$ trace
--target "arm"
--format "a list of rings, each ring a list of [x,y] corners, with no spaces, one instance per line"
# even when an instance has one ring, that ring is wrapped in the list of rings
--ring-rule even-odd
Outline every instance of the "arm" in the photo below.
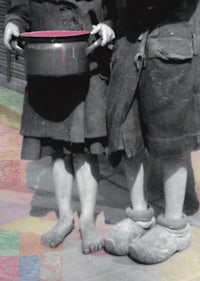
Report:
[[[16,25],[17,25],[21,33],[25,31],[30,30],[31,22],[30,11],[30,7],[29,0],[11,0],[5,20],[5,27],[7,23],[11,22]]]
[[[92,35],[97,34],[99,34],[102,40],[101,42],[101,46],[104,46],[111,42],[115,37],[115,34],[114,29],[116,21],[117,15],[117,10],[116,5],[114,0],[106,0],[108,1],[103,1],[103,8],[102,6],[104,17],[104,21],[98,24],[93,26],[93,29],[91,33]]]
[[[27,0],[11,0],[10,3],[7,15],[6,16],[4,26],[4,43],[7,48],[11,50],[12,49],[11,42],[12,39],[18,37],[20,33],[29,30],[31,22],[30,21],[30,10],[29,1]]]

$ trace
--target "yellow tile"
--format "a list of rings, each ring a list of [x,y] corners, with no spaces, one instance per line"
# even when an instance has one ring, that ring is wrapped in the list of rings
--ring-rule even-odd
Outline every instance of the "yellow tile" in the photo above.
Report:
[[[6,224],[0,227],[0,229],[7,230],[17,230],[20,232],[30,232],[41,235],[42,234],[43,234],[49,230],[55,225],[55,221],[51,220],[45,220],[41,218],[31,217],[32,216],[27,216],[27,217],[15,220],[8,224]]]
[[[177,253],[167,261],[161,264],[160,269],[160,281],[200,281],[200,228],[196,227],[193,227],[192,230],[193,233],[192,242],[191,246],[186,250],[180,253]]]

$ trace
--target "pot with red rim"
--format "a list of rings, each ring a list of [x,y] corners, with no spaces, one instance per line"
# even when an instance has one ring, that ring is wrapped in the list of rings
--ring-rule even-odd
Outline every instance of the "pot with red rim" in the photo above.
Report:
[[[51,76],[58,77],[70,75],[80,75],[85,73],[89,70],[89,66],[88,53],[98,46],[100,45],[100,41],[97,41],[90,46],[88,46],[88,40],[90,33],[87,31],[75,31],[55,30],[53,31],[44,31],[26,32],[21,34],[18,38],[18,46],[16,50],[22,48],[24,56],[25,62],[25,67],[26,75],[37,76]]]

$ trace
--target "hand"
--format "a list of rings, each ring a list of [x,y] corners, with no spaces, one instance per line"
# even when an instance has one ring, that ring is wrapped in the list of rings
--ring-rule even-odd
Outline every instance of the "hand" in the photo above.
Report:
[[[10,22],[5,26],[4,33],[4,45],[10,50],[12,50],[13,49],[11,44],[12,38],[13,37],[18,37],[20,35],[20,31],[18,26],[15,24],[11,22]]]
[[[91,35],[99,34],[100,35],[102,40],[101,45],[102,46],[104,46],[111,42],[115,37],[115,33],[114,33],[113,29],[106,24],[102,23],[100,23],[96,25],[93,25],[93,30],[91,31]]]

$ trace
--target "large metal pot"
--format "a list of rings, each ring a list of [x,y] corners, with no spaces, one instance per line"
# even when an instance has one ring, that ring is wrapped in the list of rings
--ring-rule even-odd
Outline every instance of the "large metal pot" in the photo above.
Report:
[[[62,31],[58,30],[56,31],[46,31],[26,32],[21,34],[18,38],[18,46],[23,49],[23,52],[25,60],[25,67],[26,75],[36,76],[50,76],[59,77],[69,75],[79,75],[85,73],[89,70],[89,65],[88,54],[91,50],[101,44],[97,40],[92,46],[88,47],[89,32],[85,31]]]

